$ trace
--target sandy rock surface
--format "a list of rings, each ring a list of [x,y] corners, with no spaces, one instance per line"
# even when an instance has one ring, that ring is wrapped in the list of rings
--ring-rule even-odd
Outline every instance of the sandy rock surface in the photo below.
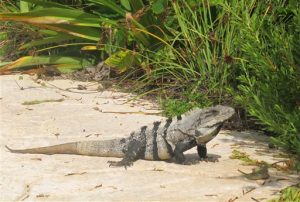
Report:
[[[178,165],[174,163],[139,160],[126,170],[122,168],[108,168],[107,160],[119,160],[115,158],[94,157],[70,155],[14,154],[7,151],[5,145],[15,148],[25,148],[58,144],[72,141],[109,139],[117,137],[125,137],[133,130],[144,125],[164,118],[158,115],[157,106],[144,100],[126,102],[134,96],[128,94],[111,91],[97,92],[98,84],[62,80],[35,82],[31,77],[23,75],[21,81],[19,75],[0,76],[1,93],[0,98],[1,107],[0,180],[0,201],[142,201],[263,201],[275,197],[281,189],[299,181],[299,176],[280,172],[273,168],[269,170],[270,178],[266,180],[259,180],[255,181],[246,179],[237,169],[250,173],[253,166],[244,166],[240,160],[234,160],[229,158],[234,149],[251,154],[251,159],[264,160],[270,163],[282,160],[274,155],[279,152],[270,150],[265,142],[266,138],[252,132],[223,131],[212,141],[208,145],[208,153],[210,157],[218,160],[218,162],[203,162],[193,165]],[[187,158],[193,160],[197,159],[196,149],[192,149],[186,153]],[[43,100],[52,101],[31,105],[25,105],[23,103]],[[83,90],[78,90],[78,85],[84,86]]]

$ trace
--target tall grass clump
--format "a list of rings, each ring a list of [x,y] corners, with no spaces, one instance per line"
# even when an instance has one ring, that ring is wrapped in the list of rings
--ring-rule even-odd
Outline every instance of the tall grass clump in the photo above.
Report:
[[[233,21],[238,27],[238,32],[236,38],[235,45],[239,50],[239,56],[240,74],[238,78],[239,84],[235,96],[236,101],[246,109],[250,115],[256,119],[257,123],[261,125],[274,136],[272,139],[276,144],[296,153],[300,156],[300,109],[299,105],[300,97],[300,72],[299,61],[300,43],[299,39],[300,33],[300,24],[299,5],[278,0],[265,2],[253,1],[249,4],[252,12],[246,12],[240,16],[233,15],[236,13],[229,7],[228,11],[232,13]]]
[[[171,106],[177,103],[184,103],[185,107],[173,113],[181,113],[193,107],[198,106],[202,107],[218,103],[226,103],[229,99],[226,89],[229,85],[229,81],[234,77],[234,73],[230,67],[233,60],[232,55],[232,36],[234,32],[234,26],[228,23],[228,17],[220,5],[216,4],[211,4],[207,1],[171,1],[171,13],[169,17],[170,24],[168,28],[169,32],[163,41],[166,45],[154,54],[149,54],[149,66],[152,67],[143,78],[149,83],[158,85],[162,89],[162,93],[172,98],[166,100],[163,104],[166,109],[171,108],[169,115],[173,114],[172,109],[179,109]]]
[[[26,43],[36,40],[40,38],[40,36],[34,28],[28,25],[16,22],[0,22],[0,65],[5,63],[2,61],[8,61],[17,59],[22,56],[28,54],[34,50],[20,51],[18,49],[19,47]],[[26,3],[21,1],[19,2],[7,0],[7,1],[0,2],[0,13],[9,12],[27,12],[29,5]]]
[[[164,93],[171,97],[164,100],[163,105],[169,114],[180,113],[196,106],[204,106],[219,103],[242,106],[258,125],[270,134],[274,143],[300,155],[300,113],[299,104],[300,92],[299,61],[300,45],[299,2],[278,0],[272,1],[234,1],[202,1],[198,2],[190,1],[173,1],[171,5],[173,13],[170,18],[175,25],[168,27],[171,34],[166,37],[169,41],[164,41],[165,47],[149,57],[149,66],[154,67],[143,78],[151,84],[159,85]]]

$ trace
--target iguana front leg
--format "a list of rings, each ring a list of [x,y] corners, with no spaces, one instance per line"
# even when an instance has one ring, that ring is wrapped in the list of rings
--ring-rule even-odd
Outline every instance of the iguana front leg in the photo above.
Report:
[[[176,163],[183,164],[185,163],[185,157],[183,153],[184,152],[196,146],[197,144],[195,140],[191,140],[187,141],[183,141],[176,144],[174,151],[174,156]]]
[[[218,160],[217,158],[209,157],[207,155],[207,151],[206,144],[198,144],[197,147],[198,156],[199,156],[201,161],[217,162]]]
[[[197,147],[198,156],[199,156],[201,160],[207,158],[207,149],[205,144],[198,144]]]
[[[142,142],[134,139],[129,142],[127,150],[125,151],[125,155],[121,161],[108,161],[109,165],[109,167],[113,166],[117,167],[124,166],[126,170],[128,168],[126,167],[132,166],[134,161],[137,160],[141,152],[142,146]]]

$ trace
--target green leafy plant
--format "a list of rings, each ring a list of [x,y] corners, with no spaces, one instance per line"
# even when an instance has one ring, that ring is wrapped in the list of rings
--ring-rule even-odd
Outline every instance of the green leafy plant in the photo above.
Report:
[[[271,131],[276,137],[272,138],[275,143],[300,155],[300,116],[299,101],[300,95],[299,66],[294,59],[293,51],[300,45],[294,45],[294,39],[300,34],[299,30],[299,14],[298,10],[290,10],[294,17],[288,21],[283,21],[282,11],[285,7],[288,12],[288,7],[286,8],[283,1],[272,2],[272,11],[270,11],[271,6],[267,4],[259,3],[252,5],[252,11],[253,12],[235,19],[239,25],[239,37],[236,42],[239,46],[241,54],[240,57],[241,73],[238,79],[240,83],[238,86],[239,91],[235,95],[236,101],[245,107],[251,116],[255,117],[258,124],[261,124],[267,131]]]
[[[161,100],[161,105],[164,109],[164,112],[166,116],[170,117],[183,114],[184,113],[196,107],[203,108],[211,105],[211,101],[206,97],[203,97],[203,94],[198,93],[196,94],[192,93],[189,91],[182,93],[182,95],[178,98],[166,98]]]
[[[159,48],[162,43],[151,35],[162,36],[165,30],[162,14],[167,5],[167,1],[162,1],[156,2],[150,1],[146,6],[142,0],[124,0],[119,3],[119,1],[101,0],[97,0],[77,1],[80,3],[74,4],[58,3],[55,1],[33,0],[22,0],[19,4],[15,4],[16,7],[22,7],[21,11],[6,9],[4,13],[0,13],[0,21],[22,22],[33,26],[43,30],[50,30],[57,34],[53,35],[44,32],[41,36],[40,40],[36,40],[27,44],[22,44],[20,49],[25,50],[29,48],[38,48],[35,52],[44,55],[45,51],[53,53],[53,49],[57,50],[67,46],[77,46],[77,50],[87,50],[86,45],[90,46],[94,46],[93,51],[101,54],[101,58],[96,58],[96,60],[104,59],[113,54],[113,59],[116,63],[116,54],[119,59],[124,61],[129,54],[123,55],[118,48],[138,49],[142,48],[152,50]],[[118,62],[123,64],[124,71],[129,67],[130,63],[126,67],[123,62]]]
[[[211,3],[206,1],[172,1],[170,4],[170,14],[167,20],[169,34],[162,38],[158,36],[154,36],[164,44],[165,46],[155,52],[143,51],[148,61],[144,67],[145,73],[140,79],[144,84],[137,87],[151,86],[151,93],[156,87],[158,91],[166,92],[167,100],[162,104],[166,109],[168,114],[177,114],[196,106],[206,106],[218,103],[226,103],[229,98],[226,90],[229,86],[229,82],[234,77],[234,73],[230,67],[233,61],[232,36],[235,31],[235,25],[229,24],[227,18],[227,14],[220,3],[216,1]],[[183,90],[187,92],[184,96]],[[185,95],[192,94],[189,96]]]
[[[182,1],[160,0],[90,0],[69,2],[65,0],[32,0],[8,1],[1,7],[0,22],[8,27],[9,23],[26,24],[26,29],[34,39],[23,35],[18,36],[27,40],[12,40],[15,32],[0,32],[0,36],[5,42],[0,44],[0,53],[7,52],[7,41],[19,42],[10,50],[16,50],[16,57],[1,63],[0,73],[16,69],[26,69],[41,65],[54,65],[61,70],[70,71],[81,68],[102,60],[122,75],[122,79],[134,78],[136,83],[132,89],[137,90],[143,95],[149,92],[158,92],[163,99],[162,104],[168,115],[180,114],[194,107],[202,107],[220,103],[225,104],[242,106],[261,128],[270,132],[275,143],[300,155],[300,115],[299,103],[300,91],[299,77],[300,29],[299,4],[296,0],[252,1],[239,0],[225,1],[227,0],[199,1],[192,0]]]
[[[282,190],[281,189],[281,194],[279,198],[275,199],[272,199],[268,201],[271,202],[282,202],[287,201],[300,202],[300,185],[299,183],[293,186],[288,187]]]
[[[19,42],[14,45],[10,42],[6,47],[9,45],[13,48],[13,55],[21,57],[14,61],[15,58],[6,53],[4,58],[7,62],[1,64],[2,68],[0,70],[1,73],[16,69],[38,67],[41,65],[53,65],[53,61],[62,72],[67,72],[73,69],[83,68],[77,65],[86,64],[92,62],[84,55],[75,65],[74,58],[78,61],[79,52],[77,50],[77,55],[74,55],[75,51],[71,48],[66,49],[65,46],[69,43],[78,45],[78,39],[84,38],[86,43],[86,38],[92,39],[93,35],[95,36],[96,31],[90,32],[91,28],[86,28],[86,31],[92,34],[86,35],[82,34],[82,30],[80,27],[75,29],[72,23],[76,24],[77,23],[81,26],[88,26],[84,23],[92,24],[96,22],[86,18],[93,17],[80,11],[75,10],[70,6],[66,6],[53,2],[33,0],[28,0],[17,3],[5,4],[5,8],[0,14],[0,22],[2,20],[7,32],[8,41],[14,40]],[[28,40],[24,40],[25,27],[30,31],[27,36]],[[65,43],[58,52],[57,44]],[[66,21],[72,22],[67,25],[62,28],[61,24],[68,22]],[[76,17],[79,15],[83,16],[81,20],[76,21]],[[16,25],[21,25],[20,31],[16,29]],[[11,5],[14,5],[16,9],[10,9]],[[50,6],[45,11],[43,6]],[[4,47],[6,51],[8,49]]]

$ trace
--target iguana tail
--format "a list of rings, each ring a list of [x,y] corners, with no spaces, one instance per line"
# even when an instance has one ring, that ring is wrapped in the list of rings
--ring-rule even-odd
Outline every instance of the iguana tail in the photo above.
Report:
[[[85,155],[90,156],[113,157],[123,157],[124,155],[123,151],[123,147],[125,143],[125,139],[112,139],[114,140],[94,141],[89,141],[75,142],[56,145],[44,147],[40,147],[27,149],[12,149],[7,146],[5,146],[10,152],[15,153],[20,153],[41,154],[46,154],[50,155],[55,154],[68,154]]]

